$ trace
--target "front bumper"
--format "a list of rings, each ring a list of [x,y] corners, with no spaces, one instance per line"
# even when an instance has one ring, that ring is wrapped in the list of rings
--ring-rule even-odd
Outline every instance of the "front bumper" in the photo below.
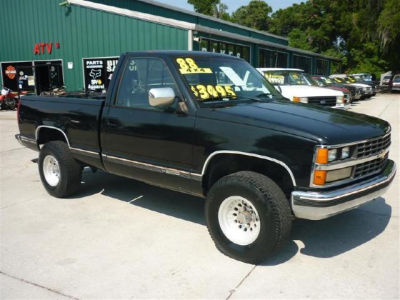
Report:
[[[388,160],[387,166],[379,175],[364,181],[345,187],[329,191],[293,191],[291,198],[292,207],[295,217],[312,220],[319,220],[356,208],[361,205],[377,198],[383,194],[387,190],[395,175],[396,171],[396,165],[393,160]]]

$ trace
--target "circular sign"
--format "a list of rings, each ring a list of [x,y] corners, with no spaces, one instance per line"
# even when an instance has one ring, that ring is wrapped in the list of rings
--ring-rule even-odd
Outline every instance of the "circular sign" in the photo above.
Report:
[[[7,67],[5,71],[6,76],[10,79],[14,79],[16,76],[16,71],[15,67],[10,65],[10,66]]]

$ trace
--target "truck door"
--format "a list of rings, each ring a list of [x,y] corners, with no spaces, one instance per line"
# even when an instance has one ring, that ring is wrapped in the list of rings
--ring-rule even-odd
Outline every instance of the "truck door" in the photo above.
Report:
[[[154,57],[130,57],[125,60],[125,65],[121,71],[122,77],[119,82],[118,88],[114,102],[105,108],[102,124],[101,134],[102,152],[105,167],[109,172],[153,183],[157,179],[160,186],[172,187],[180,181],[176,179],[189,178],[192,168],[193,133],[195,118],[193,114],[187,113],[179,113],[177,109],[179,102],[180,93],[173,77],[164,61]],[[163,109],[151,106],[148,100],[149,90],[153,88],[164,88],[171,87],[177,96],[175,104],[170,107]]]

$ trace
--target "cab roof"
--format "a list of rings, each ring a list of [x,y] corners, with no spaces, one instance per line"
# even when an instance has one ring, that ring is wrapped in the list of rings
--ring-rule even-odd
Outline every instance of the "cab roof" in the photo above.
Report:
[[[263,72],[270,71],[293,71],[304,72],[304,70],[296,68],[258,68],[256,69]]]
[[[145,51],[142,51],[126,52],[125,55],[154,56],[168,56],[172,57],[181,56],[198,56],[211,57],[209,56],[215,57],[230,58],[237,59],[241,59],[241,58],[234,56],[226,54],[220,53],[211,52],[199,51],[177,50],[149,50]]]

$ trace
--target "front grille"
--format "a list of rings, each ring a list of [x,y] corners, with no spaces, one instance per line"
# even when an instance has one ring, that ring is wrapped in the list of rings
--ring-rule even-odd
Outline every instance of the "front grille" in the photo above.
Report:
[[[336,104],[336,97],[334,96],[332,97],[308,97],[308,103],[312,104],[316,104],[326,106],[335,106]]]
[[[376,173],[379,173],[383,168],[387,160],[388,156],[388,154],[386,154],[384,158],[380,158],[369,161],[355,166],[353,178],[358,178],[362,177]]]
[[[389,147],[391,143],[391,136],[389,133],[388,135],[381,137],[369,140],[368,141],[363,143],[357,144],[356,156],[357,158],[361,158],[380,153],[383,150]]]

